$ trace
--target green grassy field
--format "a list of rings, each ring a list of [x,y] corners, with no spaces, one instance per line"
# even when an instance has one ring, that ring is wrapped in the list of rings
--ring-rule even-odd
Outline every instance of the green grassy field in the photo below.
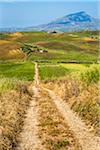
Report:
[[[99,66],[98,64],[92,65],[94,64],[60,64],[54,63],[56,64],[52,63],[47,63],[49,64],[45,63],[41,64],[40,62],[39,67],[39,73],[41,80],[50,80],[48,81],[53,80],[55,80],[60,79],[67,76],[74,76],[72,75],[76,76],[80,76],[80,74],[81,74],[87,71],[87,70],[91,70],[92,67],[97,69],[98,70],[99,70]],[[84,80],[86,80],[85,77]]]
[[[15,61],[17,62],[13,61],[15,62],[4,62],[0,63],[0,77],[3,78],[1,77],[10,78],[16,78],[20,80],[25,80],[30,81],[30,80],[32,81],[34,77],[34,65],[33,63],[28,61],[26,62],[19,62]]]
[[[39,73],[41,80],[50,80],[58,78],[62,76],[64,76],[69,73],[70,70],[67,69],[61,66],[52,66],[54,65],[50,66],[44,66],[46,65],[42,66],[40,65],[39,69]]]

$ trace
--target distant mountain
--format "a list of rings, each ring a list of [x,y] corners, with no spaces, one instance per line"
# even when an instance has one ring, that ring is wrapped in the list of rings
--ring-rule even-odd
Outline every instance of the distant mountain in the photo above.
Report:
[[[75,13],[68,15],[67,15],[61,18],[57,19],[54,21],[52,21],[52,22],[41,26],[41,25],[37,27],[38,30],[42,30],[46,31],[51,30],[56,30],[65,32],[68,31],[72,31],[87,30],[96,30],[100,29],[100,20],[98,19],[96,19],[87,14],[86,12],[82,11],[80,12]]]
[[[87,14],[85,11],[80,11],[82,12],[79,12],[67,15],[61,18],[57,19],[56,20],[51,22],[47,24],[41,25],[35,27],[31,27],[25,28],[14,29],[16,31],[44,31],[55,30],[63,32],[75,31],[88,30],[99,30],[100,28],[100,20],[98,19],[96,19]],[[9,31],[13,31],[13,28],[12,29],[8,29],[8,31],[11,30]],[[4,31],[3,28],[2,31]]]

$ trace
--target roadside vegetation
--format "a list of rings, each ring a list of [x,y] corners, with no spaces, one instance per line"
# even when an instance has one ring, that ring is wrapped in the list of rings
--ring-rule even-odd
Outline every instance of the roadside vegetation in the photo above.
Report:
[[[68,76],[61,78],[57,78],[56,76],[56,80],[54,79],[55,80],[44,81],[45,84],[43,85],[50,89],[54,91],[65,101],[70,105],[71,109],[73,109],[89,126],[91,126],[93,132],[98,135],[99,125],[99,115],[100,111],[99,102],[99,83],[98,83],[100,78],[99,65],[83,65],[83,69],[82,70],[82,65],[79,65],[79,68],[77,67],[78,65],[71,65],[70,69],[72,69],[73,70],[71,74],[67,75]],[[70,65],[62,65],[68,67],[68,69]]]
[[[21,130],[23,125],[24,116],[27,109],[30,101],[32,99],[28,96],[30,95],[24,94],[22,92],[21,98],[19,92],[13,89],[13,90],[10,91],[5,93],[2,91],[3,93],[0,92],[0,150],[14,150],[18,141],[17,142],[17,137]],[[12,88],[10,84],[10,87],[8,86],[9,89]],[[1,81],[0,84],[1,86]]]
[[[0,77],[0,92],[6,92],[12,90],[14,90],[16,87],[17,82],[18,84],[18,79],[14,78],[11,79],[11,78]]]
[[[29,88],[31,84],[30,79],[31,81],[33,80],[34,70],[34,64],[30,62],[20,62],[16,61],[18,62],[4,62],[0,63],[0,150],[8,150],[6,149],[12,150],[16,148],[16,144],[18,143],[17,138],[22,129],[24,117],[31,99],[31,94],[29,90]]]
[[[39,73],[41,80],[48,81],[48,80],[50,81],[55,80],[62,79],[62,80],[69,76],[73,76],[77,77],[75,76],[79,77],[79,74],[81,79],[81,80],[86,83],[87,82],[91,82],[89,81],[90,79],[92,83],[93,79],[94,76],[94,80],[98,80],[98,75],[99,73],[98,69],[99,65],[98,64],[92,65],[94,64],[67,64],[59,63],[61,64],[54,62],[56,63],[39,63]],[[96,74],[93,74],[94,70],[97,71]],[[93,71],[93,72],[91,71],[92,69]],[[97,79],[95,79],[96,77]]]
[[[99,69],[100,65],[95,66],[97,65],[92,65],[92,67],[91,67],[83,73],[81,75],[81,79],[84,83],[85,81],[85,84],[89,85],[94,83],[95,84],[99,82],[100,76],[99,77],[100,73]]]

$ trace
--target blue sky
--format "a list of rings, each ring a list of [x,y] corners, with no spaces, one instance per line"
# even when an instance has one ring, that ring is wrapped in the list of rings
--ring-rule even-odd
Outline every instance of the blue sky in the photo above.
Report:
[[[0,27],[22,27],[33,26],[50,22],[51,21],[68,14],[80,11],[85,11],[92,16],[96,18],[98,17],[98,9],[100,2],[99,0],[60,0],[21,0],[0,0]]]

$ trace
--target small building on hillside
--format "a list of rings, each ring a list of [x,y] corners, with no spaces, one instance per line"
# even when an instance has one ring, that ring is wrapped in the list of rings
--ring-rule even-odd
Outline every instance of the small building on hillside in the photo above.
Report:
[[[51,34],[55,34],[59,32],[55,30],[54,30],[50,30],[46,33]]]

